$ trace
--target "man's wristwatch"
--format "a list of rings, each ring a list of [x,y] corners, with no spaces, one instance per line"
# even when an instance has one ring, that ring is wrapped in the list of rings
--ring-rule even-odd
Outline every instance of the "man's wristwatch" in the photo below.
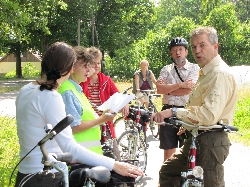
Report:
[[[177,113],[177,109],[178,108],[175,107],[171,108],[172,113],[172,117],[176,117]]]

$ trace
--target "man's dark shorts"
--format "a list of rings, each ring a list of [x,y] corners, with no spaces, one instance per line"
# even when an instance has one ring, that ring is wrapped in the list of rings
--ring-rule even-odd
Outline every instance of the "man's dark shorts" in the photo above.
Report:
[[[181,140],[177,134],[177,133],[179,130],[179,128],[175,128],[175,127],[168,125],[164,125],[166,126],[161,125],[160,128],[159,136],[160,142],[160,149],[164,149],[164,150],[176,148],[178,147],[178,143],[179,141],[179,146],[180,148],[183,144],[183,140]],[[164,105],[163,104],[162,111],[173,107],[182,108],[184,107],[182,106]]]

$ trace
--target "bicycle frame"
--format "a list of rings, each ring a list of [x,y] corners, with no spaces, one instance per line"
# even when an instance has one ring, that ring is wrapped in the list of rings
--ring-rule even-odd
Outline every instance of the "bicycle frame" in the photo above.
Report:
[[[181,172],[181,177],[182,187],[190,187],[188,186],[202,187],[203,185],[203,170],[200,166],[196,166],[196,152],[197,148],[195,142],[198,135],[198,127],[191,132],[192,136],[192,140],[190,146],[188,160],[188,168],[187,172]]]

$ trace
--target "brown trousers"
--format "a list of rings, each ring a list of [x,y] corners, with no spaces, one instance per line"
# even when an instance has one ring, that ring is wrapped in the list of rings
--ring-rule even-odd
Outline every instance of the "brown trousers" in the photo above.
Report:
[[[204,171],[204,187],[225,187],[224,176],[224,169],[223,164],[227,157],[229,153],[230,141],[229,141],[227,133],[223,132],[207,132],[199,135],[196,140],[197,152],[196,165],[202,167]],[[166,160],[162,166],[159,172],[159,187],[180,187],[180,182],[181,178],[180,176],[181,172],[187,171],[188,167],[188,161],[189,147],[191,143],[191,136],[185,142],[183,147],[181,153],[177,153],[173,155],[170,159]]]

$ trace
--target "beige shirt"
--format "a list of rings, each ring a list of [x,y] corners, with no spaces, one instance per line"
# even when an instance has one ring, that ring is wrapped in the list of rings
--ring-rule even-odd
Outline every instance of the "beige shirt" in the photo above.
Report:
[[[186,60],[186,64],[181,68],[176,67],[181,77],[184,81],[190,79],[191,79],[194,84],[195,84],[198,78],[199,74],[199,66],[196,64],[191,63]],[[163,67],[160,73],[160,75],[158,79],[165,80],[163,81],[167,84],[174,84],[182,82],[179,77],[175,69],[174,68],[174,63],[173,63]],[[189,96],[189,95],[178,96],[168,95],[164,94],[162,100],[162,104],[166,104],[180,106],[184,106],[188,100]]]
[[[190,95],[190,97],[186,106],[185,109],[177,109],[177,117],[182,120],[186,122],[191,123],[188,117],[199,122],[197,125],[203,125],[207,126],[215,124],[220,120],[223,120],[223,123],[226,124],[231,125],[233,120],[234,114],[234,110],[236,105],[237,99],[237,90],[238,92],[237,84],[234,77],[230,71],[229,66],[223,61],[219,55],[217,55],[206,65],[202,69],[203,75],[200,76],[195,86]]]

